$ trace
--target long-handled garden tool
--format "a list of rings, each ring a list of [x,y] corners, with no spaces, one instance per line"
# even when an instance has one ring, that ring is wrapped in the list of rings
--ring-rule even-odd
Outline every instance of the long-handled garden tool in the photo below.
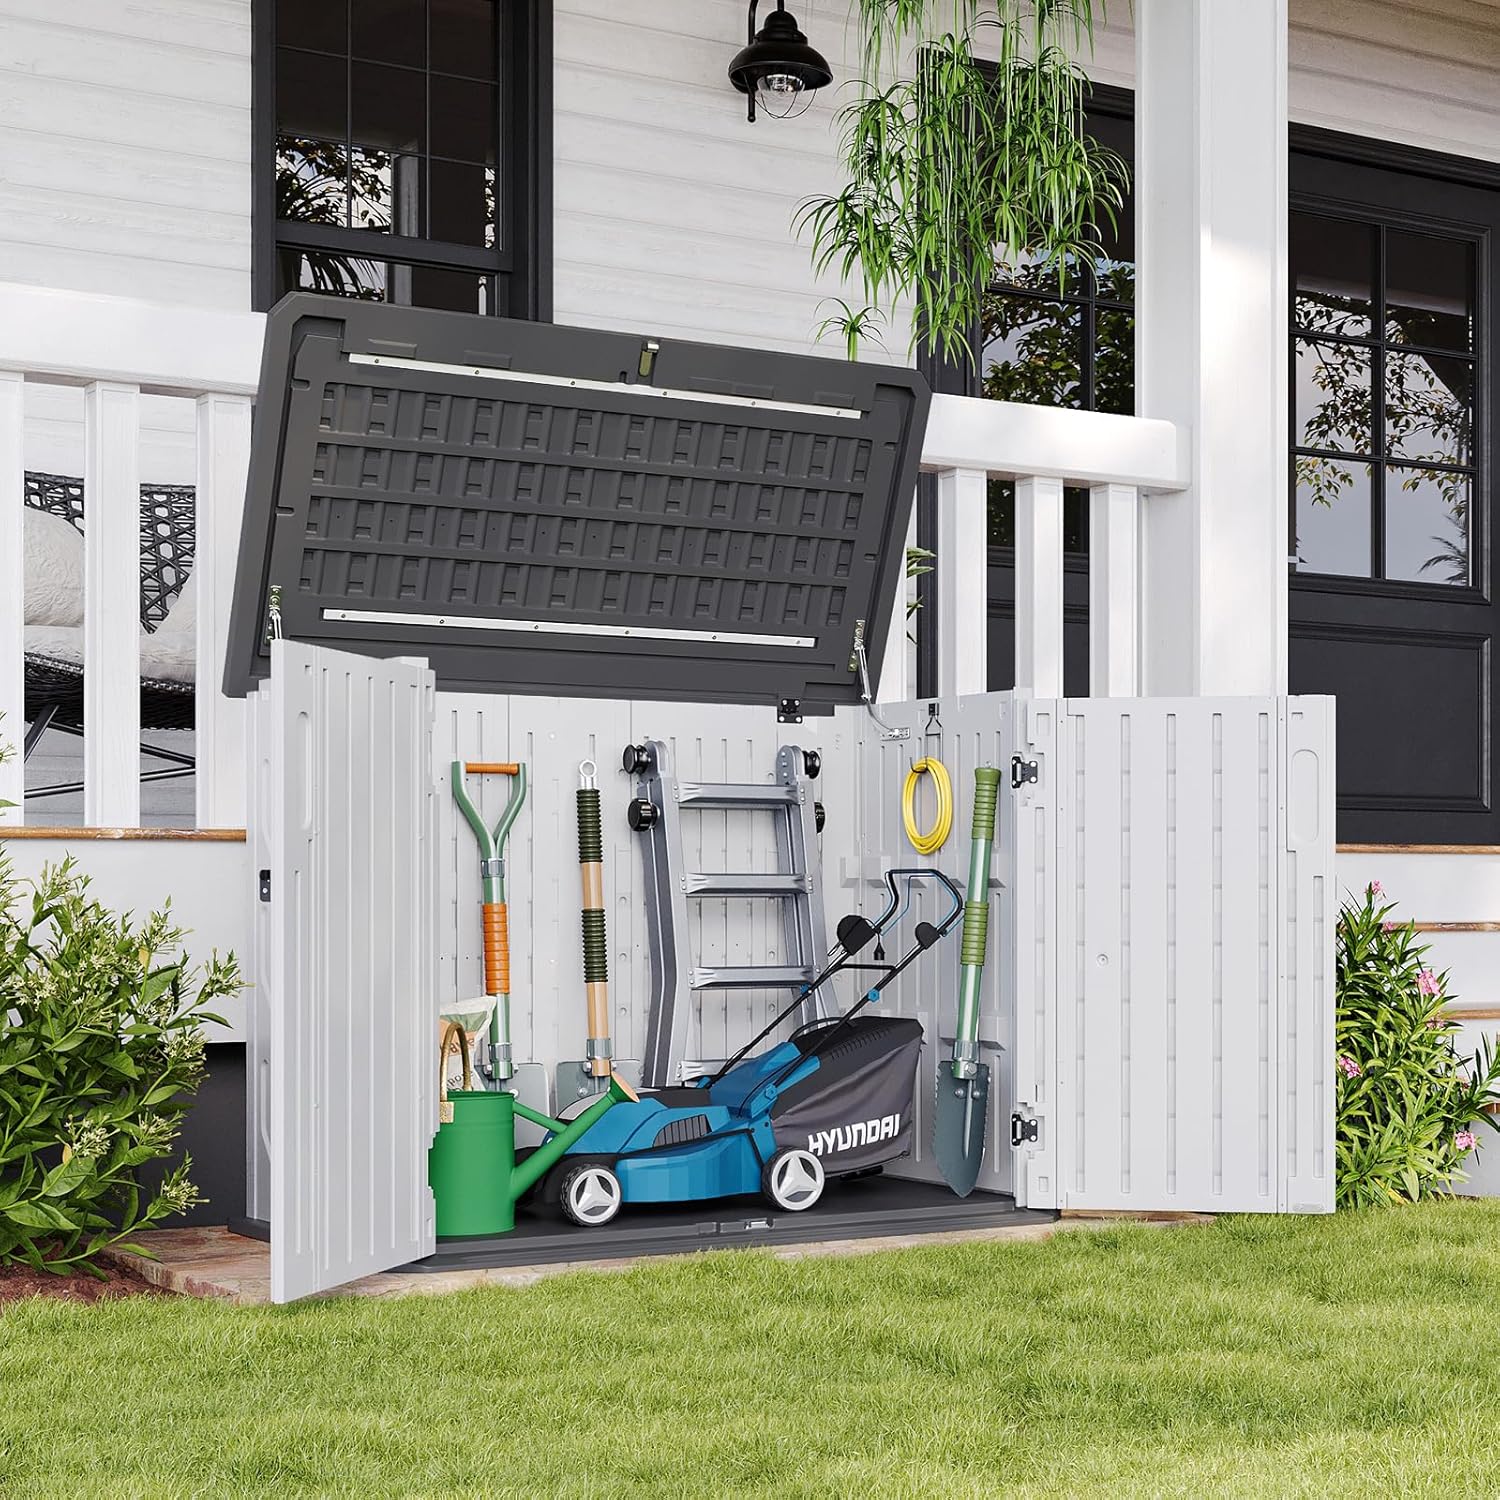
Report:
[[[486,998],[490,1001],[488,1048],[480,1069],[486,1077],[503,1086],[515,1075],[510,1024],[509,938],[503,850],[509,833],[524,803],[527,789],[527,768],[521,763],[462,762],[452,761],[452,790],[456,802],[471,827],[479,847],[482,890],[482,926]],[[492,833],[466,790],[465,775],[504,775],[512,778],[509,800]]]
[[[604,895],[602,818],[596,766],[592,760],[584,760],[579,765],[580,784],[577,794],[578,841],[582,892],[581,924],[588,1033],[585,1051],[588,1086],[594,1093],[606,1089],[613,1070],[613,1054],[608,999],[608,965],[606,916]]]
[[[977,767],[971,830],[972,842],[961,941],[961,983],[952,1059],[938,1060],[934,1146],[936,1160],[945,1179],[959,1196],[967,1197],[975,1188],[984,1155],[990,1068],[979,1060],[979,1006],[981,979],[986,953],[989,910],[989,886],[1000,772],[994,767]]]

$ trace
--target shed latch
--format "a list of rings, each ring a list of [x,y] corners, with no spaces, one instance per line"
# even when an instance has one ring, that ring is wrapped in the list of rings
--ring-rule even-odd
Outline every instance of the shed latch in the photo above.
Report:
[[[1018,1112],[1011,1116],[1011,1144],[1016,1147],[1030,1143],[1036,1143],[1039,1139],[1039,1121],[1034,1117],[1028,1117]]]
[[[267,869],[261,869],[258,874],[258,899],[264,903],[271,903],[271,871]]]
[[[1011,772],[1012,789],[1018,789],[1028,783],[1037,783],[1039,778],[1038,762],[1034,760],[1024,760],[1021,755],[1017,754],[1012,757]]]

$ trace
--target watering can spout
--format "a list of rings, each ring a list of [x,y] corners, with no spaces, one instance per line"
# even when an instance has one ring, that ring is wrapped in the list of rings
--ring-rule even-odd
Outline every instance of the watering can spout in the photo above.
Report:
[[[548,1140],[538,1147],[516,1166],[512,1177],[511,1194],[513,1200],[518,1200],[558,1162],[592,1127],[616,1103],[638,1100],[635,1091],[616,1074],[611,1075],[608,1089],[574,1120],[565,1124],[534,1113],[518,1105],[517,1113],[554,1132]]]

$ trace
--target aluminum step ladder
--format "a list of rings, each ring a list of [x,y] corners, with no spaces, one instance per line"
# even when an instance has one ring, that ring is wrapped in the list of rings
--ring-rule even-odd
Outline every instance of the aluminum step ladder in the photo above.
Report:
[[[652,740],[625,749],[623,768],[637,778],[637,796],[628,809],[630,826],[643,836],[646,904],[652,975],[641,1077],[646,1088],[675,1084],[684,1061],[696,997],[706,990],[799,989],[815,977],[825,960],[827,945],[820,881],[815,870],[820,812],[809,785],[820,769],[817,753],[786,745],[777,752],[775,781],[764,785],[680,781],[673,776],[665,743]],[[689,940],[689,902],[705,898],[766,898],[781,901],[784,921],[784,962],[772,965],[712,966],[699,963]],[[774,814],[777,870],[773,873],[712,873],[688,869],[683,850],[683,815],[700,809],[767,810]],[[831,1013],[820,988],[798,1008],[798,1023],[820,1019]]]

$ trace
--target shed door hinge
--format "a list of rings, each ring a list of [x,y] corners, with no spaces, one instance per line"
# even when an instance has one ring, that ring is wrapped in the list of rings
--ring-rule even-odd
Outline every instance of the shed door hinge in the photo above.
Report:
[[[1027,783],[1037,783],[1039,778],[1038,762],[1034,760],[1025,760],[1019,753],[1012,757],[1011,770],[1011,780],[1013,789],[1018,789]]]
[[[1017,1112],[1011,1116],[1011,1143],[1014,1148],[1024,1144],[1035,1143],[1039,1140],[1039,1121],[1034,1117],[1029,1117]]]

